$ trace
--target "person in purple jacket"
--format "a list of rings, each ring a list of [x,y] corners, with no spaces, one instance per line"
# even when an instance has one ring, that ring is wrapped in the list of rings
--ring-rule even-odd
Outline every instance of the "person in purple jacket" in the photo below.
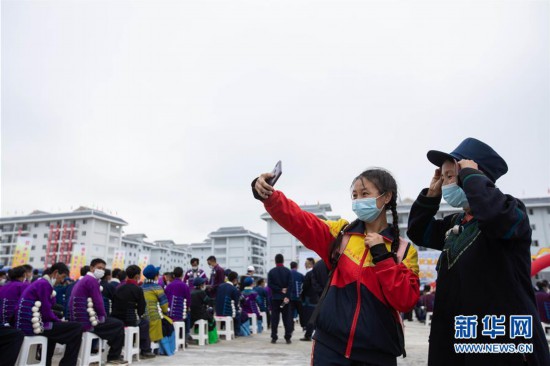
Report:
[[[70,320],[78,322],[83,325],[84,331],[89,331],[95,334],[101,338],[107,340],[110,347],[106,365],[128,364],[121,359],[121,353],[124,341],[124,324],[121,320],[111,317],[106,316],[99,280],[104,276],[106,263],[103,259],[97,258],[91,261],[90,266],[90,271],[76,283],[70,295],[68,312]]]
[[[9,281],[4,286],[0,287],[0,324],[7,324],[14,325],[14,320],[15,308],[24,290],[30,283],[25,282],[25,268],[22,266],[12,268],[8,272]]]
[[[206,289],[207,293],[210,297],[215,298],[217,292],[218,286],[225,282],[225,272],[223,268],[218,264],[216,257],[212,255],[207,258],[207,262],[211,270],[211,274],[209,280],[209,282]]]
[[[176,267],[173,272],[174,278],[165,288],[165,294],[168,300],[169,306],[169,317],[174,321],[186,321],[186,334],[188,334],[191,326],[189,313],[191,304],[191,295],[189,287],[183,280],[183,269],[180,267]]]
[[[203,278],[207,281],[208,279],[206,274],[204,270],[199,268],[199,259],[197,258],[192,258],[190,262],[191,266],[191,269],[190,269],[186,272],[184,276],[183,281],[187,283],[188,286],[191,290],[194,286],[194,279],[199,277]]]
[[[44,276],[27,286],[23,292],[15,311],[15,327],[19,329],[28,336],[39,335],[46,337],[48,340],[48,344],[46,358],[46,365],[50,366],[56,343],[66,344],[64,355],[59,364],[61,366],[73,366],[77,364],[78,354],[81,344],[83,328],[78,322],[68,322],[62,321],[53,313],[52,308],[55,303],[55,292],[53,289],[55,285],[62,283],[69,274],[69,269],[66,264],[60,262],[53,265],[44,272]]]

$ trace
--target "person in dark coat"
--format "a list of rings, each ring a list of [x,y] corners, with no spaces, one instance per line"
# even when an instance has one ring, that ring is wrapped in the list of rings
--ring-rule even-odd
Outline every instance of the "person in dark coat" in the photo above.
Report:
[[[300,341],[310,341],[313,333],[314,327],[309,321],[317,305],[319,299],[319,295],[313,285],[313,268],[315,264],[314,258],[307,258],[305,264],[306,270],[306,274],[304,278],[301,295],[301,300],[303,303],[302,312],[304,319],[301,319],[305,325],[306,331],[303,338],[300,339]]]
[[[225,282],[225,277],[226,275],[224,269],[218,264],[215,256],[211,256],[207,258],[207,262],[211,271],[208,284],[206,290],[209,296],[213,298],[216,297],[218,287]]]
[[[238,283],[238,275],[235,271],[228,274],[228,282],[222,283],[218,288],[215,303],[215,311],[217,316],[230,316],[233,318],[235,335],[237,336],[241,334],[240,330],[241,324],[240,302],[241,294],[237,287]]]
[[[292,285],[292,277],[291,272],[288,268],[284,267],[284,258],[282,254],[276,254],[275,259],[276,267],[272,268],[268,273],[268,283],[269,287],[272,291],[272,299],[271,303],[272,307],[271,322],[271,343],[276,343],[278,337],[277,333],[281,315],[285,331],[284,337],[287,344],[290,344],[293,330],[292,317],[291,310],[289,305],[290,301],[290,289]]]
[[[213,316],[213,307],[216,299],[209,298],[205,291],[206,285],[206,279],[202,277],[195,277],[193,281],[194,288],[191,293],[191,307],[190,314],[191,324],[193,324],[198,320],[207,320],[209,325],[209,331],[213,330],[215,326],[215,322]]]
[[[298,316],[301,327],[305,329],[304,316],[302,306],[302,301],[300,297],[302,290],[303,283],[304,279],[304,275],[298,271],[298,266],[297,262],[292,261],[290,265],[292,280],[292,285],[289,290],[290,294],[290,313],[292,321],[296,316]],[[294,320],[292,322],[292,328],[294,332]]]
[[[140,357],[146,359],[155,357],[155,354],[151,352],[151,342],[149,334],[149,321],[144,318],[146,303],[143,291],[138,284],[140,279],[141,271],[140,267],[136,265],[131,265],[126,269],[127,279],[125,283],[117,287],[113,295],[112,311],[111,316],[124,322],[124,326],[139,327],[140,351]]]
[[[312,270],[312,286],[317,293],[320,298],[324,289],[328,281],[328,277],[329,271],[326,264],[323,259],[319,259],[315,264]]]
[[[10,366],[15,365],[21,349],[22,344],[24,340],[25,335],[22,331],[0,323],[0,353],[2,358],[2,362],[0,364]]]
[[[427,153],[428,160],[437,166],[429,187],[422,190],[411,209],[407,234],[418,245],[442,251],[437,266],[438,275],[430,337],[428,365],[550,365],[550,354],[536,306],[534,292],[530,279],[531,259],[531,229],[525,206],[522,201],[500,191],[494,183],[509,170],[506,163],[489,145],[473,138],[467,138],[450,154],[433,150]],[[516,353],[460,353],[455,351],[455,344],[489,344],[531,344],[534,352]],[[450,205],[457,208],[463,208],[463,212],[446,216],[442,219],[435,218],[442,197]]]

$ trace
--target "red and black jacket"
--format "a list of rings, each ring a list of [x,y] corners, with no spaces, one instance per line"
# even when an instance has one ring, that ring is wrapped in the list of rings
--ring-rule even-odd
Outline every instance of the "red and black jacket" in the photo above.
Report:
[[[415,248],[407,243],[400,263],[389,253],[393,236],[391,228],[387,228],[380,233],[385,239],[385,245],[377,245],[370,249],[364,244],[365,232],[365,223],[359,220],[351,227],[346,220],[330,221],[323,221],[313,214],[302,210],[297,204],[286,198],[282,192],[274,191],[272,195],[263,201],[265,208],[275,221],[310,249],[315,251],[330,267],[330,248],[338,233],[345,228],[342,243],[343,251],[333,275],[330,286],[317,319],[315,340],[333,349],[347,358],[364,362],[380,364],[394,364],[396,357],[404,353],[404,338],[398,312],[407,312],[413,309],[419,297],[418,260]]]

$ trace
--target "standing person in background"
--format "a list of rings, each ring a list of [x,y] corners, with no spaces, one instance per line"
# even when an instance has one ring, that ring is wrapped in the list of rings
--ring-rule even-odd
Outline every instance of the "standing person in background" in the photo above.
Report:
[[[291,273],[292,277],[292,285],[289,290],[290,290],[290,313],[292,321],[292,331],[294,331],[294,320],[297,315],[301,326],[305,331],[306,324],[304,322],[304,316],[302,312],[302,302],[300,296],[302,290],[304,275],[298,272],[298,266],[297,262],[292,261],[290,264]]]
[[[315,214],[303,210],[280,191],[276,190],[266,181],[273,177],[272,173],[263,173],[251,183],[254,198],[262,201],[267,212],[280,225],[308,248],[315,251],[332,269],[331,279],[322,303],[318,305],[319,315],[316,320],[312,365],[342,365],[359,364],[396,365],[398,356],[404,353],[404,335],[399,312],[409,311],[417,302],[419,295],[418,262],[415,247],[399,237],[397,209],[397,183],[389,172],[379,167],[364,171],[354,178],[350,188],[352,208],[358,219],[350,223],[342,219],[336,221],[319,219]],[[393,223],[389,226],[385,211],[391,211]],[[268,278],[268,285],[273,286]]]
[[[301,319],[305,325],[306,330],[303,338],[300,339],[300,341],[311,341],[311,339],[314,328],[313,324],[310,324],[309,321],[318,302],[319,296],[313,285],[312,279],[313,275],[313,271],[312,270],[315,264],[315,259],[310,257],[306,259],[305,264],[306,272],[303,283],[301,295],[301,299],[303,302],[302,315],[303,313],[303,319]]]
[[[191,267],[185,274],[183,281],[187,283],[187,284],[190,289],[194,288],[194,279],[200,277],[206,279],[204,280],[208,280],[207,276],[204,270],[200,268],[199,267],[199,259],[197,258],[192,258],[190,262],[191,266]]]
[[[104,306],[106,311],[106,315],[109,316],[112,309],[113,296],[116,289],[116,286],[110,284],[111,280],[111,270],[106,268],[103,278],[100,281],[100,287],[102,295],[104,302]]]
[[[225,282],[225,272],[223,268],[218,264],[215,256],[211,256],[207,258],[207,262],[211,271],[208,285],[206,290],[208,295],[213,298],[216,296],[218,287]]]
[[[290,344],[293,330],[292,321],[292,316],[289,304],[290,302],[290,289],[292,286],[292,277],[291,272],[288,268],[284,267],[284,258],[282,254],[276,254],[275,259],[276,267],[272,268],[268,273],[268,283],[272,293],[272,298],[271,303],[272,307],[271,326],[271,343],[276,343],[278,338],[278,326],[281,315],[285,331],[284,337],[287,344]]]
[[[537,310],[531,279],[531,227],[524,203],[496,187],[495,182],[508,171],[507,163],[488,145],[474,138],[466,138],[451,154],[430,149],[427,154],[428,160],[437,167],[428,188],[423,189],[411,207],[407,235],[418,245],[442,251],[437,264],[438,274],[429,342],[428,365],[550,365],[549,349]],[[456,344],[476,343],[481,344],[504,343],[505,339],[516,346],[520,343],[530,343],[533,347],[533,353],[456,353]],[[487,324],[489,319],[492,330],[500,323],[510,331],[504,339],[483,331],[472,337],[465,336],[459,327],[466,321]],[[435,219],[442,198],[450,205],[464,211],[446,216],[442,219]],[[515,326],[524,330],[530,328],[530,335],[517,336],[514,331],[513,317],[517,316],[532,319],[531,327],[523,323]]]

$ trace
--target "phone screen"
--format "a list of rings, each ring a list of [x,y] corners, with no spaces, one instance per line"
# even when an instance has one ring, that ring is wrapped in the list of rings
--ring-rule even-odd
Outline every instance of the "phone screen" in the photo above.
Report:
[[[272,174],[274,174],[275,175],[266,182],[273,187],[275,184],[278,180],[282,173],[282,162],[279,160],[275,166],[272,172]]]

